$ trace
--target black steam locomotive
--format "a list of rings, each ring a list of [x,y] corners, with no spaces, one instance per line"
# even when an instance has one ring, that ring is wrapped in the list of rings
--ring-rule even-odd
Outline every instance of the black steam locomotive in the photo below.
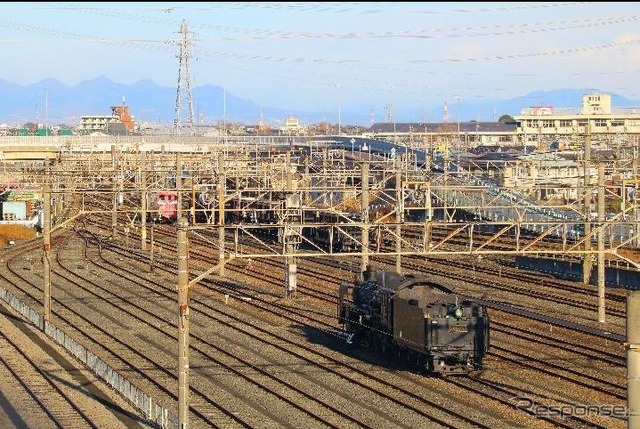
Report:
[[[387,272],[377,272],[368,267],[354,282],[351,301],[347,296],[350,285],[346,282],[341,285],[339,293],[338,312],[339,323],[344,325],[348,342],[388,352],[414,363],[427,372],[444,375],[453,374],[467,374],[482,367],[483,358],[489,347],[489,317],[485,307],[472,301],[462,300],[449,288],[431,281],[426,278],[412,275],[400,276]]]

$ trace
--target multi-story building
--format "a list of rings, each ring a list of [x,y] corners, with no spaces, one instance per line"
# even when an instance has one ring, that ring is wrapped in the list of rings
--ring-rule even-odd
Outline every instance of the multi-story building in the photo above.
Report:
[[[109,134],[127,134],[133,132],[135,127],[135,124],[127,106],[123,105],[119,106],[111,106],[112,115],[102,115],[82,116],[79,131],[82,134],[102,133]]]
[[[103,133],[107,133],[110,125],[115,124],[121,123],[121,122],[118,116],[108,115],[110,116],[98,115],[93,115],[89,116],[82,116],[79,131],[82,134]]]
[[[368,136],[379,138],[409,145],[431,148],[447,147],[451,150],[466,150],[479,146],[537,146],[542,149],[559,150],[581,147],[586,134],[590,135],[593,146],[614,149],[623,146],[637,145],[640,141],[640,108],[613,108],[611,95],[602,93],[584,94],[581,109],[559,108],[548,106],[534,106],[523,109],[520,115],[514,117],[515,122],[474,122],[410,123],[377,123],[364,133]]]
[[[304,127],[300,123],[299,119],[296,117],[288,117],[285,124],[281,127],[280,132],[284,134],[293,135],[301,135],[304,131]]]
[[[588,134],[591,138],[593,143],[608,146],[625,145],[629,146],[637,144],[640,139],[640,108],[612,108],[611,95],[602,93],[592,93],[583,95],[582,106],[579,110],[546,106],[535,106],[524,109],[520,115],[514,117],[517,123],[516,131],[520,141],[526,144],[549,144],[553,142],[568,146],[577,145]]]
[[[547,152],[519,156],[517,162],[505,169],[501,185],[510,189],[518,189],[524,194],[534,191],[537,195],[526,195],[539,200],[560,200],[564,203],[577,200],[581,195],[581,186],[583,186],[585,174],[584,167],[575,159],[559,156],[557,152]],[[588,171],[590,183],[594,184],[597,179],[597,166],[591,166]]]

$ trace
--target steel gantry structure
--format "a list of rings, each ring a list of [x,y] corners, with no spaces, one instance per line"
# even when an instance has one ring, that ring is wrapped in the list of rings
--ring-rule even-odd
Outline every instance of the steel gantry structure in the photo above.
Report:
[[[575,257],[590,262],[606,258],[637,267],[637,263],[619,250],[632,247],[639,241],[636,198],[625,198],[620,212],[612,216],[605,216],[604,198],[609,194],[621,193],[604,185],[604,163],[600,161],[597,176],[586,176],[577,203],[563,207],[539,204],[464,171],[426,169],[409,157],[393,157],[333,149],[330,145],[312,144],[300,147],[249,144],[211,145],[204,150],[158,151],[122,149],[114,145],[108,150],[87,153],[71,150],[61,151],[56,159],[12,165],[5,175],[35,186],[48,184],[52,196],[51,217],[54,228],[85,215],[111,216],[113,238],[133,229],[141,230],[141,249],[146,249],[150,215],[150,195],[160,190],[173,190],[177,197],[176,218],[186,217],[190,231],[196,234],[208,228],[220,235],[216,243],[220,256],[214,271],[223,276],[225,260],[239,258],[284,258],[292,263],[296,258],[312,256],[360,256],[363,267],[372,253],[396,258],[397,270],[401,271],[401,257],[410,255],[437,256],[456,254],[482,256],[495,254]],[[306,232],[313,228],[330,237],[350,234],[356,244],[349,250],[317,245]],[[281,239],[275,242],[264,239],[265,228]],[[580,204],[596,199],[596,213]]]
[[[605,206],[606,195],[621,193],[606,186],[606,162],[586,158],[585,163],[597,163],[597,174],[585,173],[576,204],[556,208],[533,202],[510,190],[502,189],[470,173],[458,170],[427,168],[407,154],[395,157],[368,152],[343,150],[318,142],[302,145],[278,145],[236,144],[199,145],[197,150],[187,144],[172,151],[117,147],[89,153],[68,146],[53,159],[18,161],[3,165],[4,180],[18,180],[43,190],[43,246],[45,270],[49,259],[51,233],[74,221],[93,216],[111,216],[111,237],[116,239],[133,229],[140,230],[140,249],[147,250],[149,228],[153,239],[153,223],[148,220],[157,207],[150,206],[150,197],[154,192],[172,190],[177,198],[175,221],[177,237],[179,308],[182,350],[179,361],[188,362],[188,288],[211,274],[225,276],[225,264],[233,259],[282,258],[285,262],[284,284],[287,298],[296,295],[296,260],[306,257],[359,257],[363,269],[373,254],[395,259],[397,272],[402,272],[402,257],[418,254],[426,258],[447,255],[524,255],[577,257],[587,266],[598,262],[599,320],[604,323],[604,267],[606,257],[638,267],[635,261],[623,255],[621,249],[634,248],[640,239],[637,200],[627,195],[619,213],[607,217]],[[208,267],[188,267],[187,238],[205,234],[212,248],[219,253],[218,262]],[[636,362],[637,344],[628,344],[630,382],[629,393],[637,391],[634,377],[640,370]],[[45,271],[45,320],[49,323],[51,278]],[[334,246],[333,237],[348,237],[354,246],[347,249]],[[633,162],[624,186],[637,184]],[[631,293],[627,304],[634,309],[639,298]],[[315,239],[319,237],[330,237],[323,247]],[[181,373],[182,387],[189,381],[185,373]],[[149,255],[153,265],[153,244]],[[628,325],[634,339],[633,323]]]

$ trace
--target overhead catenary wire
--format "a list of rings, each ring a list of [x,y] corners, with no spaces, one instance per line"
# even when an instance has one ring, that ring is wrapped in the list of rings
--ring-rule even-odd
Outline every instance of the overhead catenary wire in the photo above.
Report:
[[[115,38],[106,33],[103,38],[87,30],[87,34],[25,23],[5,18],[0,23],[3,28],[50,36],[50,41],[65,40],[88,46],[92,44],[161,52],[168,59],[175,55],[176,41],[142,36],[148,27],[129,23],[172,26],[166,31],[169,39],[180,23],[176,13],[196,12],[201,15],[189,22],[190,29],[198,29],[198,34],[190,40],[195,44],[193,57],[197,61],[207,58],[215,60],[218,70],[237,71],[260,75],[288,83],[309,83],[319,88],[327,88],[339,79],[344,90],[346,104],[351,91],[385,92],[387,77],[395,81],[394,93],[410,95],[416,97],[441,97],[464,91],[467,98],[478,97],[480,93],[504,92],[508,85],[494,85],[490,88],[478,88],[465,77],[490,74],[496,81],[501,77],[516,77],[520,82],[546,76],[546,70],[532,66],[526,74],[518,71],[529,60],[552,58],[572,58],[618,51],[620,56],[639,45],[640,38],[632,33],[617,40],[603,40],[596,32],[590,31],[593,43],[579,42],[578,34],[587,34],[587,30],[636,22],[640,20],[640,15],[588,16],[584,12],[592,3],[572,2],[484,6],[473,4],[462,6],[408,4],[390,7],[384,2],[359,3],[213,3],[183,4],[165,8],[150,3],[127,6],[111,3],[90,5],[85,3],[42,3],[39,8],[61,13],[92,14],[106,17],[128,24],[112,26],[119,29]],[[331,31],[293,31],[217,24],[213,22],[200,22],[208,11],[215,12],[224,9],[242,11],[259,9],[267,13],[301,12],[301,16],[318,13],[340,15],[387,16],[401,17],[415,14],[436,15],[441,22],[459,22],[440,18],[479,14],[499,20],[490,24],[430,26],[416,23],[417,28],[396,30],[379,27],[354,26],[354,31],[342,31],[338,28]],[[570,33],[570,37],[558,37],[553,48],[548,45],[538,49],[516,42],[500,48],[483,47],[483,52],[460,54],[424,49],[412,57],[399,50],[392,50],[393,55],[365,55],[353,45],[345,54],[339,49],[326,49],[317,54],[311,47],[296,51],[278,43],[291,41],[315,43],[330,40],[352,42],[380,39],[401,44],[410,38],[436,42],[444,38],[473,41],[479,37],[517,37],[521,35],[551,34],[560,32]],[[633,67],[604,70],[588,70],[577,64],[565,76],[607,78],[620,82],[615,76],[635,74]],[[523,21],[530,12],[552,10],[576,11],[572,18]],[[443,77],[456,78],[460,82],[454,90],[444,90]],[[0,29],[0,43],[23,43],[14,37],[4,40]],[[243,48],[239,43],[258,40],[273,42],[269,44],[252,43]],[[476,68],[481,64],[494,66],[490,72]],[[65,21],[52,19],[48,25]],[[435,65],[443,65],[445,69],[436,70]],[[383,73],[404,74],[390,77]],[[632,90],[618,85],[617,90]]]

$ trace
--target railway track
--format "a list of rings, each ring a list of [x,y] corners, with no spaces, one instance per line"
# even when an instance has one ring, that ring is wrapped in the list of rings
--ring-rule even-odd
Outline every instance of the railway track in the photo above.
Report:
[[[381,425],[381,421],[388,420],[396,427],[405,427],[407,423],[402,423],[389,415],[387,418],[381,409],[371,409],[368,401],[358,401],[354,399],[354,388],[365,389],[369,394],[382,395],[386,390],[391,392],[384,395],[384,400],[393,402],[395,407],[400,407],[417,414],[423,423],[429,421],[446,426],[451,424],[435,418],[433,409],[423,409],[426,405],[434,408],[440,413],[453,414],[423,394],[408,392],[400,386],[395,386],[374,377],[369,373],[358,368],[359,360],[355,365],[328,355],[306,345],[306,340],[298,335],[293,340],[270,332],[261,326],[265,320],[263,316],[257,324],[249,317],[244,317],[249,311],[244,312],[242,317],[234,316],[219,308],[215,310],[211,308],[200,309],[201,303],[192,300],[191,309],[213,318],[217,327],[226,322],[214,315],[224,311],[224,318],[233,318],[230,328],[244,331],[245,325],[261,332],[258,336],[252,335],[253,342],[260,341],[266,346],[272,346],[285,342],[286,346],[281,346],[281,352],[305,360],[297,365],[304,368],[319,367],[329,376],[333,375],[347,384],[344,389],[333,389],[334,395],[342,397],[342,403],[350,403],[353,408],[361,407],[376,413],[381,420],[376,425]],[[272,294],[262,298],[259,293],[245,288],[241,295],[246,299],[241,301],[252,307],[259,306],[260,313],[270,313],[275,320],[289,319],[291,323],[301,326],[308,323],[309,313],[295,315],[295,307],[276,303]],[[226,282],[214,282],[219,294],[238,293],[237,289]],[[490,427],[461,415],[454,415],[456,419],[460,419],[476,427]],[[419,407],[407,405],[419,399],[423,405]],[[366,379],[359,381],[352,374],[358,374]],[[335,326],[325,324],[325,328],[335,331]],[[401,400],[405,395],[411,395],[413,400]],[[361,421],[359,427],[366,426]],[[314,327],[322,322],[316,321]],[[344,396],[346,391],[350,392],[348,396]],[[318,329],[309,325],[309,329]],[[334,369],[341,368],[341,372]],[[331,385],[339,382],[335,380]],[[312,381],[317,384],[318,380]]]
[[[496,384],[489,381],[462,390],[455,382],[421,377],[402,365],[396,366],[365,352],[345,349],[335,324],[335,287],[357,268],[357,262],[337,264],[332,261],[311,259],[299,265],[299,298],[289,302],[282,301],[283,284],[281,264],[262,260],[243,265],[237,260],[228,265],[229,274],[248,281],[242,283],[221,279],[205,279],[193,289],[191,303],[204,321],[199,323],[198,329],[215,325],[218,337],[224,338],[224,347],[206,337],[193,336],[194,363],[199,378],[220,378],[216,385],[218,389],[228,387],[229,378],[248,378],[233,391],[244,392],[252,385],[261,389],[277,386],[271,397],[282,396],[290,400],[287,410],[295,409],[307,418],[311,415],[326,419],[323,423],[315,417],[311,426],[364,427],[403,427],[405,421],[429,422],[445,427],[500,427],[526,426],[540,420],[524,412],[514,413],[514,402],[495,390]],[[103,241],[99,236],[87,237],[86,254],[70,256],[70,248],[61,247],[62,266],[68,268],[66,284],[89,282],[83,273],[109,272],[112,278],[126,278],[130,284],[126,287],[115,282],[106,289],[98,283],[83,286],[84,294],[99,290],[98,295],[68,297],[67,300],[83,300],[93,307],[100,300],[102,312],[110,305],[133,314],[144,313],[133,304],[152,300],[157,307],[145,307],[145,315],[130,325],[161,326],[166,329],[145,335],[142,344],[170,355],[175,334],[173,325],[175,297],[175,239],[169,227],[165,249],[155,255],[153,276],[159,283],[151,287],[149,254],[112,241]],[[193,240],[190,246],[190,264],[205,267],[217,253],[207,250],[207,245]],[[547,420],[548,427],[608,427],[588,419],[581,421],[571,418]],[[469,411],[457,402],[487,401],[487,408],[499,411],[470,418]],[[224,406],[240,415],[252,414],[251,406],[232,406],[232,402],[242,403],[243,393],[229,395]],[[491,356],[489,370],[512,366],[523,372],[522,356],[509,363],[495,355]],[[269,421],[285,425],[287,420],[280,412],[266,412],[263,407],[262,425]],[[195,415],[208,406],[196,397],[191,405]],[[389,413],[370,405],[380,401],[389,402]],[[522,341],[544,341],[539,337],[523,333]],[[412,417],[398,420],[398,408]],[[165,245],[159,228],[157,250]],[[354,409],[344,410],[337,403],[351,403]],[[32,299],[37,302],[39,290],[36,282]],[[148,339],[159,335],[166,339],[152,343]],[[222,305],[225,294],[232,297],[230,303]],[[172,366],[164,358],[157,366]],[[176,383],[166,373],[167,385]],[[124,317],[116,313],[111,319],[119,320]],[[61,268],[56,268],[56,276],[62,276]],[[376,414],[380,420],[375,426],[373,418]],[[276,409],[276,403],[262,399]],[[405,404],[421,404],[412,409]],[[217,427],[210,422],[203,427]],[[291,374],[282,376],[284,368]],[[317,378],[308,374],[325,374]],[[103,259],[102,253],[113,254]],[[40,267],[34,263],[34,273]],[[405,375],[414,381],[406,382]],[[503,329],[513,325],[509,321]],[[332,400],[323,398],[328,393]],[[613,365],[615,356],[609,356]]]
[[[24,410],[28,409],[34,414],[26,417],[31,423],[24,421],[22,416],[16,413],[11,414],[11,423],[14,427],[31,426],[36,422],[38,426],[63,428],[67,427],[84,428],[98,428],[89,414],[75,403],[75,399],[69,393],[70,387],[65,385],[63,381],[47,370],[43,369],[42,363],[37,361],[14,337],[15,332],[9,333],[4,327],[0,332],[0,347],[3,351],[0,357],[2,380],[4,386],[11,386],[20,392],[13,392],[13,396],[21,398],[13,407]],[[6,319],[1,325],[7,326]]]
[[[577,381],[576,380],[569,377],[568,377],[565,379],[569,382],[574,382],[579,383],[581,382]],[[325,278],[331,275],[326,274],[325,273]],[[566,368],[559,368],[558,371],[562,370],[560,369],[565,369],[566,371]],[[577,377],[580,375],[578,374],[573,374]],[[326,273],[326,269],[322,271],[322,272]],[[502,358],[505,360],[510,360],[507,358]],[[305,290],[308,288],[304,287],[302,288]],[[510,361],[513,362],[514,362],[512,358]],[[614,394],[614,396],[618,395],[620,394]],[[586,422],[583,422],[583,424],[586,424]],[[575,423],[574,426],[572,427],[575,427]],[[307,270],[307,268],[304,269]],[[522,359],[519,360],[522,361]],[[522,365],[522,363],[519,364]],[[318,295],[313,295],[316,296]]]
[[[57,346],[49,343],[46,336],[10,313],[2,306],[0,313],[0,346],[2,350],[0,357],[0,388],[3,392],[0,419],[1,426],[6,429],[31,427],[72,428],[154,428],[153,424],[147,421],[123,400],[115,395],[110,397],[110,389]]]

